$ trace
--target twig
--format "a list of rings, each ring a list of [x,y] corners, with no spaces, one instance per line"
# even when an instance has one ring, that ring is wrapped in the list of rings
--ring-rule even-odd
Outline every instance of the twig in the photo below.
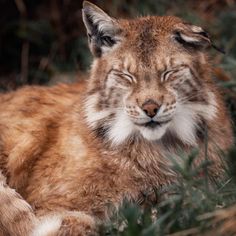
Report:
[[[27,83],[28,73],[29,57],[29,46],[30,46],[28,41],[24,41],[22,45],[21,58],[21,82],[22,84],[26,84]]]
[[[21,57],[21,76],[20,80],[21,84],[26,84],[27,82],[28,76],[29,58],[29,51],[30,45],[28,41],[28,40],[25,39],[22,44]],[[15,3],[19,12],[20,12],[21,20],[21,26],[23,30],[26,30],[27,22],[27,10],[25,4],[23,0],[15,0]]]

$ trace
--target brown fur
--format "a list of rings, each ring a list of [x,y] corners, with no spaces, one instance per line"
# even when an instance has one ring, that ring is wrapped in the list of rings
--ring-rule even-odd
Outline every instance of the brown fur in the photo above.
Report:
[[[26,235],[25,231],[17,230],[16,225],[23,230],[28,226],[28,233],[46,217],[58,216],[61,220],[61,226],[47,235],[96,235],[96,225],[108,219],[111,215],[122,203],[124,199],[137,200],[142,192],[154,187],[160,188],[173,182],[176,177],[170,166],[170,162],[167,157],[171,153],[176,156],[178,147],[182,148],[188,153],[194,146],[184,142],[171,133],[163,137],[162,141],[149,141],[138,134],[129,139],[125,143],[114,145],[106,136],[106,128],[103,124],[109,124],[106,118],[96,123],[95,127],[90,127],[86,120],[86,99],[93,95],[98,93],[98,100],[95,107],[97,112],[110,108],[119,106],[123,90],[110,87],[108,91],[104,82],[109,81],[109,73],[118,73],[110,70],[115,67],[120,72],[124,68],[137,78],[138,82],[132,93],[126,98],[130,101],[129,113],[135,117],[138,113],[133,104],[137,103],[140,107],[149,97],[167,105],[166,112],[175,109],[176,98],[169,93],[166,87],[158,82],[162,72],[169,67],[176,68],[181,60],[181,71],[187,69],[194,79],[188,87],[195,96],[191,97],[192,104],[199,103],[204,106],[208,105],[208,93],[213,92],[217,106],[216,114],[212,120],[199,116],[199,127],[206,126],[208,130],[208,158],[215,162],[210,169],[210,174],[214,177],[222,176],[222,162],[218,153],[219,149],[225,151],[232,145],[232,134],[230,122],[220,94],[211,79],[211,69],[204,51],[206,49],[185,48],[169,37],[175,29],[184,30],[186,26],[179,18],[171,17],[147,17],[133,20],[118,20],[115,25],[122,29],[115,31],[125,40],[116,48],[106,53],[95,54],[96,58],[92,66],[90,80],[84,84],[60,85],[51,88],[37,87],[26,87],[14,92],[0,96],[0,167],[3,173],[7,178],[7,184],[18,192],[32,208],[24,210],[25,214],[33,214],[30,221],[19,222],[11,205],[20,197],[16,194],[9,200],[9,216],[3,205],[7,203],[0,204],[0,229],[7,235]],[[205,159],[204,136],[198,129],[197,140],[197,146],[200,150],[198,161]],[[0,193],[0,203],[4,200],[11,188],[4,184]],[[125,79],[120,82],[123,87],[130,86]],[[97,8],[87,2],[84,7]],[[113,119],[117,115],[111,113],[107,119]],[[180,87],[181,81],[177,81],[176,88]],[[187,91],[178,92],[187,96]],[[118,75],[117,79],[122,79],[124,75]],[[170,83],[176,83],[173,76]],[[4,216],[8,217],[8,222],[4,221]]]

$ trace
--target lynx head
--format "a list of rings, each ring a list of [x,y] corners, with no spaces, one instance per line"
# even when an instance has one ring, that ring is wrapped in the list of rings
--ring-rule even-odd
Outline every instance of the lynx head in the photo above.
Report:
[[[88,87],[88,95],[85,104],[86,120],[90,127],[104,140],[110,141],[116,146],[136,137],[153,142],[163,139],[166,135],[174,135],[185,144],[196,145],[197,130],[201,122],[212,119],[216,113],[215,98],[211,88],[210,73],[205,51],[211,44],[208,34],[200,27],[189,24],[176,17],[168,16],[156,16],[139,18],[132,20],[116,19],[112,18],[96,6],[88,2],[84,2],[83,9],[83,20],[87,30],[89,46],[94,57],[94,61],[91,70],[91,76]]]

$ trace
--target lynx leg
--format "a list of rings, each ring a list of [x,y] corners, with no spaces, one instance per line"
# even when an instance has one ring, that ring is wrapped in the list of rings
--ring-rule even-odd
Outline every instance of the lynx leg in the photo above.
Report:
[[[6,184],[4,176],[0,173],[0,228],[0,234],[6,235],[23,236],[29,235],[30,233],[37,223],[37,220],[29,204],[24,200],[21,197],[14,189],[12,189]]]
[[[35,236],[93,236],[97,235],[95,224],[95,220],[90,216],[81,212],[75,212],[71,211],[59,212],[51,213],[44,217],[37,218],[34,214],[32,209],[28,203],[24,200],[21,197],[14,189],[12,189],[6,184],[4,176],[0,173],[0,236],[8,236],[12,235],[17,236],[26,236],[30,235]]]

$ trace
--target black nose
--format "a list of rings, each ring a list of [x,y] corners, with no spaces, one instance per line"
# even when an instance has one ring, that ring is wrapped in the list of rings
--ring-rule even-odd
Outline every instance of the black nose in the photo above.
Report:
[[[156,102],[152,100],[150,100],[146,101],[144,104],[143,102],[142,109],[146,114],[148,116],[151,118],[153,118],[157,113],[160,107],[160,105],[156,103]]]

